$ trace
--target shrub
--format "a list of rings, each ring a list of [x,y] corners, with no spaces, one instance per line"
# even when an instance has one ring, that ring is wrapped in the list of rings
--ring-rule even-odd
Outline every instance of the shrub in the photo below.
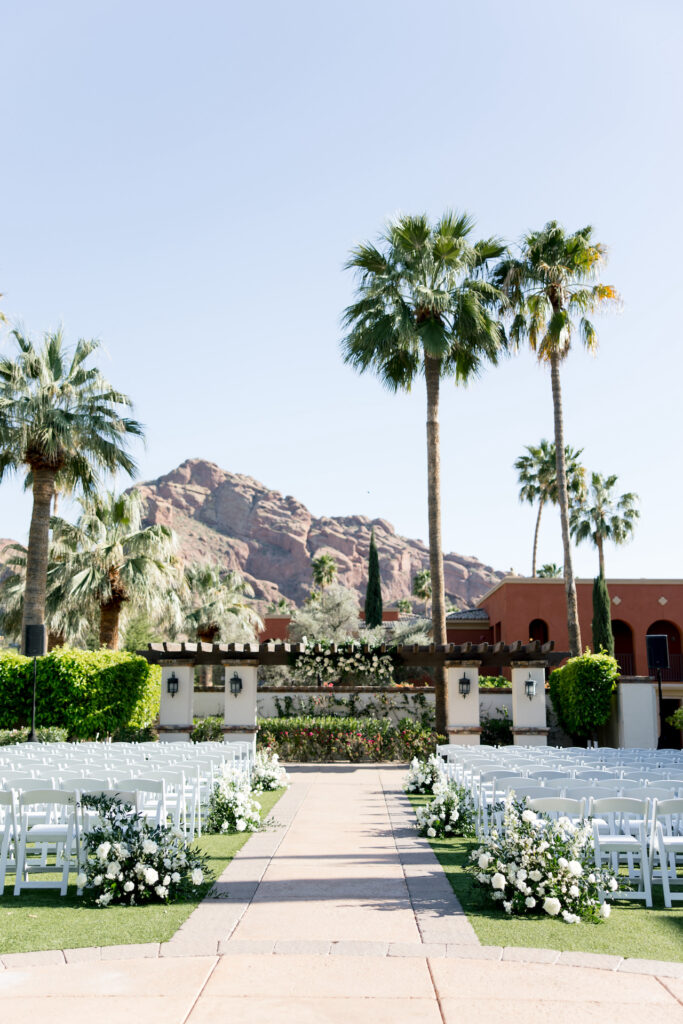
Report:
[[[574,737],[583,739],[592,737],[598,728],[606,724],[611,715],[611,700],[619,673],[616,659],[605,653],[593,654],[588,651],[583,655],[570,659],[566,664],[551,673],[549,683],[551,700],[561,728]]]
[[[479,675],[479,689],[486,689],[511,688],[511,681],[502,675],[493,676],[491,675]]]
[[[270,747],[282,760],[317,761],[341,760],[360,761],[410,761],[414,757],[425,758],[433,751],[436,744],[446,742],[444,738],[417,722],[404,718],[396,726],[386,719],[358,718],[329,716],[325,717],[301,717],[286,719],[262,719],[259,724],[258,742],[260,747]]]
[[[220,716],[206,716],[208,717],[194,719],[194,728],[190,736],[192,742],[197,743],[211,741],[221,741],[223,738],[222,728],[224,724],[224,719]]]
[[[507,708],[504,706],[497,709],[497,717],[495,718],[485,714],[481,716],[481,725],[482,731],[480,735],[480,740],[481,744],[496,746],[510,745],[513,741],[512,725]]]
[[[68,738],[68,734],[66,729],[55,727],[36,727],[36,738],[38,742],[46,743],[65,742]],[[17,729],[0,729],[0,746],[22,743],[28,742],[30,730],[28,726]]]
[[[36,721],[42,726],[55,726],[66,729],[70,738],[85,739],[110,735],[123,727],[142,728],[150,726],[156,717],[159,708],[161,673],[159,666],[150,666],[144,658],[128,653],[108,650],[88,651],[71,648],[60,648],[37,660]],[[30,723],[33,685],[33,660],[11,652],[1,652],[0,657],[0,728],[15,728]]]
[[[473,836],[475,831],[475,811],[471,795],[468,790],[444,779],[434,787],[434,799],[416,810],[417,824],[421,834],[429,838],[440,838],[454,836]]]
[[[96,897],[95,902],[102,907],[112,904],[136,905],[151,902],[169,902],[195,894],[198,887],[210,878],[205,857],[191,848],[181,833],[165,825],[153,827],[143,816],[131,815],[132,805],[106,796],[95,797],[86,795],[83,799],[85,805],[96,810],[99,819],[84,835],[85,870],[78,877],[78,886],[92,889]]]
[[[681,706],[670,716],[666,720],[667,723],[675,728],[683,730],[683,706]]]
[[[518,804],[511,797],[506,800],[502,830],[493,829],[480,847],[470,855],[474,863],[471,869],[477,881],[492,900],[499,901],[507,914],[546,914],[552,917],[560,916],[567,923],[577,923],[582,919],[597,920],[610,914],[610,905],[601,904],[601,893],[617,890],[617,881],[609,871],[595,869],[592,828],[590,821],[575,827],[567,817],[553,821]]]

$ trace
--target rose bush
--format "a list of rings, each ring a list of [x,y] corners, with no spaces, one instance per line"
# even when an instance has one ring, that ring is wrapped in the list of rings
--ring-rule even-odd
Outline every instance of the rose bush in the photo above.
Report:
[[[212,877],[206,865],[206,858],[192,849],[182,833],[166,826],[153,826],[143,817],[135,813],[133,805],[112,797],[84,795],[83,805],[93,810],[96,815],[83,836],[84,866],[77,879],[78,888],[94,891],[96,905],[103,907],[113,904],[136,905],[152,902],[170,902],[195,895],[198,888]]]
[[[592,828],[588,821],[576,826],[566,816],[555,821],[515,802],[513,794],[506,800],[502,828],[492,830],[481,846],[471,854],[473,864],[471,868],[476,880],[493,900],[500,902],[507,914],[546,914],[572,924],[584,920],[598,921],[609,916],[611,906],[601,902],[601,893],[617,890],[617,881],[610,871],[595,868]]]

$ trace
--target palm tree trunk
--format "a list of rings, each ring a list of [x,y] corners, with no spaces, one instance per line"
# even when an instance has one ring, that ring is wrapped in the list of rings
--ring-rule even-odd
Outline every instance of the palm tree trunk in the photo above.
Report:
[[[560,510],[564,559],[564,572],[567,608],[567,618],[570,654],[573,658],[581,654],[581,638],[576,589],[573,571],[569,525],[569,508],[566,473],[561,387],[559,367],[560,359],[558,353],[553,353],[550,357],[552,390],[554,411],[554,424],[558,499]]]
[[[544,499],[540,499],[535,529],[532,556],[532,578],[536,577],[537,550],[541,518],[544,504]]]
[[[427,449],[428,471],[428,517],[432,602],[433,642],[437,645],[444,645],[446,641],[445,592],[441,529],[440,465],[439,408],[439,394],[441,361],[424,353],[427,397]],[[445,734],[447,722],[447,698],[445,669],[442,665],[437,668],[435,675],[435,707],[437,732]]]
[[[605,577],[604,553],[603,546],[603,539],[600,535],[596,535],[596,545],[598,549],[599,561],[599,572],[600,576]]]
[[[31,466],[33,481],[33,503],[26,560],[26,578],[23,607],[21,649],[25,652],[25,626],[30,625],[41,625],[45,623],[45,612],[49,543],[49,530],[50,516],[55,486],[56,470],[49,468]]]
[[[123,601],[117,598],[100,606],[100,628],[99,635],[100,645],[108,648],[112,650],[118,650],[119,646],[119,624],[123,605]]]

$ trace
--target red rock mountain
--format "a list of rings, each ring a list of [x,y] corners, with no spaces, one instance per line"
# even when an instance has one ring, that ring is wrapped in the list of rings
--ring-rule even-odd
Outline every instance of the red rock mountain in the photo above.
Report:
[[[357,589],[362,606],[365,594],[370,534],[374,528],[379,554],[383,595],[386,607],[401,597],[409,597],[414,572],[429,565],[428,550],[422,542],[400,537],[388,521],[360,516],[315,518],[297,499],[272,491],[248,476],[230,473],[209,462],[193,458],[159,479],[137,485],[147,503],[147,522],[171,525],[178,535],[181,553],[184,559],[218,563],[241,573],[252,585],[258,598],[270,601],[283,596],[299,605],[312,588],[310,559],[324,551],[333,555],[338,567],[338,580],[345,586]],[[480,596],[504,575],[474,559],[452,553],[444,557],[446,590],[451,601],[460,608],[472,606]]]

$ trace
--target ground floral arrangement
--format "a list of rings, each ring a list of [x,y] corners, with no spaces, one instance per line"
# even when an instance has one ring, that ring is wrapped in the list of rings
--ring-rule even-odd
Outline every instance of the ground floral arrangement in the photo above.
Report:
[[[403,787],[406,793],[419,794],[432,794],[435,786],[439,784],[443,778],[442,767],[444,762],[436,755],[432,754],[425,760],[421,760],[416,757],[412,759]]]
[[[391,655],[387,653],[378,653],[371,648],[356,642],[337,644],[334,653],[329,641],[309,641],[303,638],[304,652],[298,655],[292,670],[294,678],[304,684],[328,685],[335,682],[344,683],[363,683],[369,685],[387,685],[393,681],[394,665]]]
[[[77,877],[78,888],[94,893],[96,905],[103,907],[114,904],[137,905],[153,902],[169,902],[196,895],[198,888],[213,877],[206,865],[206,858],[191,848],[183,833],[167,826],[153,826],[143,817],[136,813],[133,806],[114,797],[83,796],[84,806],[94,811],[96,816],[83,837],[84,868]]]
[[[268,747],[257,751],[251,776],[251,787],[254,792],[262,792],[271,791],[289,786],[289,778],[285,769],[279,762],[279,755]]]
[[[242,770],[229,765],[225,765],[210,797],[209,810],[205,831],[209,833],[238,833],[258,830],[261,825],[261,805],[252,794],[284,788],[290,783],[285,769],[280,765],[278,755],[268,747],[257,752],[251,776]]]
[[[469,791],[453,782],[443,778],[434,785],[433,792],[434,799],[424,806],[417,808],[416,813],[418,827],[421,833],[430,839],[457,836],[472,837],[475,833],[475,809]]]
[[[471,869],[477,881],[491,899],[500,903],[507,914],[546,914],[572,924],[585,920],[598,921],[609,916],[612,907],[602,901],[602,894],[617,890],[618,885],[613,873],[595,868],[592,826],[589,821],[576,826],[567,816],[554,821],[516,802],[512,796],[506,800],[502,826],[500,830],[494,828],[478,849],[471,854],[473,862]]]

